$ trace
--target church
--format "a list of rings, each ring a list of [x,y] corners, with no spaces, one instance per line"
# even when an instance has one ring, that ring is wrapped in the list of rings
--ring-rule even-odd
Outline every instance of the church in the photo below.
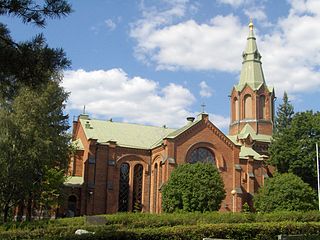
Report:
[[[200,162],[210,162],[216,166],[224,182],[226,196],[221,205],[220,211],[240,212],[244,203],[252,204],[252,196],[264,183],[265,179],[272,176],[273,168],[267,165],[268,154],[267,150],[270,143],[273,130],[275,93],[273,88],[267,86],[262,69],[261,56],[257,47],[253,23],[250,21],[246,47],[242,55],[242,67],[239,83],[231,88],[230,101],[230,120],[229,135],[225,135],[209,120],[208,115],[204,111],[195,117],[188,117],[184,126],[178,129],[150,126],[119,122],[92,119],[86,114],[81,114],[73,124],[72,140],[76,150],[70,161],[69,176],[65,184],[65,202],[60,211],[72,216],[138,211],[154,213],[161,213],[161,188],[168,180],[172,171],[180,164]]]

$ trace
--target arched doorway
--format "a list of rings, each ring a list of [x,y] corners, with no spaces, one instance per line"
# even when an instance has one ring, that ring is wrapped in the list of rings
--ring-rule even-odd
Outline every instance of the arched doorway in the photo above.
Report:
[[[76,196],[72,195],[68,197],[68,204],[67,217],[72,217],[76,216],[77,203],[77,199]]]
[[[128,211],[129,203],[129,177],[130,167],[128,163],[122,163],[120,167],[120,171],[119,188],[119,196],[118,207],[118,211],[123,212]]]
[[[133,191],[132,206],[132,210],[135,211],[141,211],[142,209],[142,193],[143,175],[143,167],[141,164],[137,164],[134,168],[133,185]]]
[[[199,147],[199,148],[194,149],[189,156],[187,160],[188,163],[195,163],[199,162],[204,163],[211,163],[215,164],[215,157],[213,153],[209,150],[208,149],[203,147]]]

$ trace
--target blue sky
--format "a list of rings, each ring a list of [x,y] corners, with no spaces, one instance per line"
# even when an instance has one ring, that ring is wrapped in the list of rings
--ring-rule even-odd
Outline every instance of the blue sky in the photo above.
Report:
[[[280,0],[259,1],[251,0],[171,0],[72,0],[74,12],[67,17],[59,20],[49,20],[46,28],[40,29],[32,25],[25,25],[14,18],[0,17],[0,21],[8,25],[15,40],[30,40],[35,34],[43,32],[50,46],[63,48],[72,62],[71,68],[64,73],[63,86],[71,93],[67,106],[67,110],[71,117],[82,112],[84,104],[91,117],[160,126],[178,127],[184,124],[186,116],[196,116],[201,110],[201,104],[204,103],[212,121],[225,132],[227,132],[230,114],[228,97],[234,84],[238,83],[241,66],[242,52],[245,48],[249,17],[253,18],[258,47],[261,53],[264,72],[267,84],[274,86],[278,98],[277,103],[281,103],[283,91],[287,91],[296,111],[320,110],[319,98],[320,80],[319,66],[320,62],[320,0],[294,0],[290,1]]]

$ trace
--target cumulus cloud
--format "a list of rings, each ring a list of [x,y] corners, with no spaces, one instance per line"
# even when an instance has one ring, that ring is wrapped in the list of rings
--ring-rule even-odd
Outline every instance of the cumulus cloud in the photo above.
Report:
[[[157,82],[136,76],[137,77],[129,77],[126,72],[121,69],[117,68],[108,70],[86,71],[81,69],[74,71],[73,70],[65,72],[62,84],[65,89],[71,93],[68,103],[67,109],[72,110],[81,111],[85,105],[88,113],[93,116],[101,119],[118,118],[125,122],[129,122],[153,125],[159,126],[166,125],[170,127],[180,127],[186,124],[186,117],[198,115],[189,111],[189,107],[195,102],[195,98],[191,92],[183,86],[171,83],[161,88]],[[219,127],[224,128],[229,124],[229,119],[218,115],[210,114],[214,123]]]
[[[205,97],[211,97],[212,95],[212,90],[207,84],[205,81],[201,81],[199,85],[200,87],[200,96]]]
[[[226,130],[228,127],[230,123],[230,119],[229,117],[225,117],[220,115],[212,114],[213,113],[209,114],[209,118],[211,122],[221,130],[221,129]]]
[[[246,37],[248,33],[247,24],[241,24],[239,17],[232,14],[215,16],[209,22],[199,23],[194,20],[189,20],[175,22],[171,19],[182,17],[186,12],[185,1],[181,1],[179,7],[174,7],[172,11],[166,10],[149,17],[144,16],[132,26],[130,34],[137,42],[135,52],[139,59],[149,64],[154,64],[157,69],[176,70],[182,69],[187,70],[213,70],[239,73],[241,66],[241,53],[245,46]],[[263,34],[262,30],[256,29],[258,47],[262,55],[262,61],[266,79],[269,85],[273,85],[280,96],[284,90],[292,94],[313,91],[320,88],[320,40],[320,29],[317,25],[320,21],[320,0],[294,0],[290,2],[290,10],[287,16],[279,18],[275,24],[274,29],[267,34]],[[246,15],[254,12],[254,16],[263,27],[270,26],[262,5],[252,5],[256,11],[243,9]],[[232,4],[243,4],[247,6],[247,1],[221,1],[222,2]]]
[[[148,61],[156,65],[158,69],[166,69],[173,70],[181,68],[183,69],[204,70],[238,71],[240,65],[239,61],[244,44],[243,41],[246,37],[247,32],[245,26],[241,26],[238,17],[233,15],[223,16],[218,15],[212,19],[207,23],[199,24],[193,20],[190,20],[169,26],[149,29],[148,23],[140,22],[131,30],[131,36],[137,40],[136,53],[140,60]]]
[[[238,7],[246,2],[245,0],[218,0],[218,2],[225,4],[226,4],[230,5],[234,7]]]
[[[191,92],[182,86],[172,83],[162,88],[160,88],[157,82],[147,79],[139,77],[130,77],[121,69],[112,69],[105,71],[101,70],[88,72],[80,69],[76,71],[66,71],[64,76],[63,85],[71,94],[68,105],[69,110],[81,110],[85,104],[90,114],[106,119],[111,117],[120,118],[125,121],[155,125],[161,126],[165,124],[172,127],[182,126],[185,122],[185,118],[190,115],[189,108],[195,99]]]

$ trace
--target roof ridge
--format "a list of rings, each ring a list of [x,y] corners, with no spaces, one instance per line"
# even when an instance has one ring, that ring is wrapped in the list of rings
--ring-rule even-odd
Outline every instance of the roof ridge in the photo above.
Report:
[[[97,119],[83,119],[81,120],[92,121],[96,121],[108,123],[120,124],[133,125],[137,126],[146,127],[162,129],[175,130],[180,129],[178,128],[172,128],[161,126],[148,125],[137,123],[126,122],[114,121],[105,120]]]

